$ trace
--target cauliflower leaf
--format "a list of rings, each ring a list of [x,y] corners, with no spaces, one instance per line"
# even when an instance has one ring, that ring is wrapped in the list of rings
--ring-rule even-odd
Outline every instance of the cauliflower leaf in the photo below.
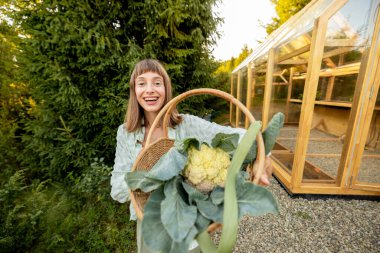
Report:
[[[170,236],[174,241],[179,242],[183,241],[194,225],[197,217],[197,209],[195,206],[191,206],[185,203],[182,199],[180,195],[177,191],[177,182],[176,178],[170,181],[166,184],[164,188],[165,198],[161,203],[161,220],[163,225]]]
[[[240,136],[238,133],[231,134],[220,133],[216,134],[212,141],[211,146],[214,148],[219,148],[232,155],[235,151],[238,145],[238,144]]]
[[[284,114],[280,112],[278,112],[273,116],[264,132],[263,133],[263,138],[265,145],[265,153],[266,155],[270,153],[270,152],[273,148],[277,137],[279,133],[281,128],[283,127],[284,121]]]

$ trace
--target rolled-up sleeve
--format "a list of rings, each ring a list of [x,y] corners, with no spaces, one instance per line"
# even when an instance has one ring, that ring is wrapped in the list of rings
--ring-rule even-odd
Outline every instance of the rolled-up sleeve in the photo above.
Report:
[[[118,129],[117,136],[117,145],[116,149],[115,160],[110,183],[111,185],[111,197],[115,200],[121,203],[124,203],[130,200],[129,189],[125,181],[125,174],[131,170],[132,165],[131,152],[130,148],[128,148],[127,133],[122,124]]]

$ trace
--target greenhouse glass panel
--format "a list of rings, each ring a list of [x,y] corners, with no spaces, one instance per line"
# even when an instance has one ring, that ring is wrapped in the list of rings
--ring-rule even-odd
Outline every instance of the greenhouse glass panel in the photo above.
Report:
[[[238,91],[239,93],[239,101],[244,105],[248,104],[247,103],[247,88],[248,84],[247,67],[246,67],[241,70],[240,79],[240,90]],[[240,109],[239,111],[239,123],[238,127],[245,127],[245,115]]]
[[[352,102],[356,84],[358,74],[353,74],[349,75],[346,75],[336,76],[334,82],[334,88],[333,86],[331,97],[331,101],[344,102]]]
[[[237,97],[237,85],[238,75],[237,73],[232,75],[232,88],[231,86],[232,96]],[[235,126],[236,116],[236,107],[232,102],[231,105],[231,116],[232,122],[230,123],[234,126]]]
[[[281,112],[285,115],[285,124],[281,131],[275,147],[272,153],[273,157],[285,167],[288,173],[292,170],[294,154],[302,103],[305,80],[308,64],[307,60],[309,56],[311,32],[310,31],[301,35],[293,40],[286,43],[277,49],[275,55],[275,64],[273,74],[269,113],[269,118],[273,117],[274,113]]]
[[[250,62],[257,62],[257,59],[259,59],[266,55],[271,48],[279,48],[281,45],[288,44],[289,41],[294,41],[294,38],[297,38],[308,32],[312,30],[314,24],[314,20],[334,5],[334,0],[321,0],[319,1],[315,1],[306,8],[298,13],[296,18],[295,16],[291,18],[284,24],[278,29],[272,33],[268,39],[264,42],[236,68],[234,69],[233,73],[236,72],[245,66]],[[293,43],[298,43],[303,40],[300,39]]]
[[[362,157],[358,174],[356,178],[356,183],[367,184],[378,184],[380,187],[380,109],[379,105],[380,97],[379,91],[377,91],[377,95],[376,104],[373,112],[368,134],[364,150]]]
[[[315,106],[314,106],[312,123],[306,155],[306,159],[303,177],[303,182],[315,181],[315,180],[322,181],[326,183],[335,183],[338,171],[344,144],[347,133],[351,108],[363,53],[367,46],[370,38],[368,31],[368,24],[371,11],[371,7],[372,1],[357,1],[353,0],[348,2],[335,14],[329,20],[326,33],[324,51],[318,83]],[[358,9],[366,11],[356,11]]]
[[[267,64],[261,64],[251,69],[252,73],[252,87],[251,102],[251,106],[250,110],[252,114],[256,120],[262,120],[262,112],[264,99],[265,85],[266,68]]]

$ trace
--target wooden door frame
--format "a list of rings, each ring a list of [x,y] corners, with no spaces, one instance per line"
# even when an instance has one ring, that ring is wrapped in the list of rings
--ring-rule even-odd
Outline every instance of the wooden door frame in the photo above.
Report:
[[[348,0],[336,0],[333,5],[323,13],[320,17],[315,20],[312,35],[310,50],[310,55],[308,61],[308,66],[305,83],[299,123],[299,127],[297,135],[297,140],[294,152],[294,160],[292,168],[291,182],[292,188],[298,188],[301,186],[306,155],[309,139],[317,89],[322,60],[324,51],[324,47],[328,21]]]
[[[364,151],[366,141],[368,136],[370,125],[375,107],[380,84],[380,10],[378,9],[376,14],[377,16],[372,35],[372,41],[362,62],[357,82],[349,121],[347,138],[344,144],[341,161],[338,172],[338,176],[340,180],[340,186],[343,187],[357,189],[365,189],[369,190],[380,191],[380,184],[374,184],[362,182],[357,182],[361,162]]]

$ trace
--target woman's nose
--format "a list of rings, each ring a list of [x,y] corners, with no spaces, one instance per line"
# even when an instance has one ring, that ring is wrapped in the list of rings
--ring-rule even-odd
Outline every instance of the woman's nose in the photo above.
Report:
[[[147,92],[153,92],[154,91],[154,87],[153,82],[147,82],[146,91]]]

